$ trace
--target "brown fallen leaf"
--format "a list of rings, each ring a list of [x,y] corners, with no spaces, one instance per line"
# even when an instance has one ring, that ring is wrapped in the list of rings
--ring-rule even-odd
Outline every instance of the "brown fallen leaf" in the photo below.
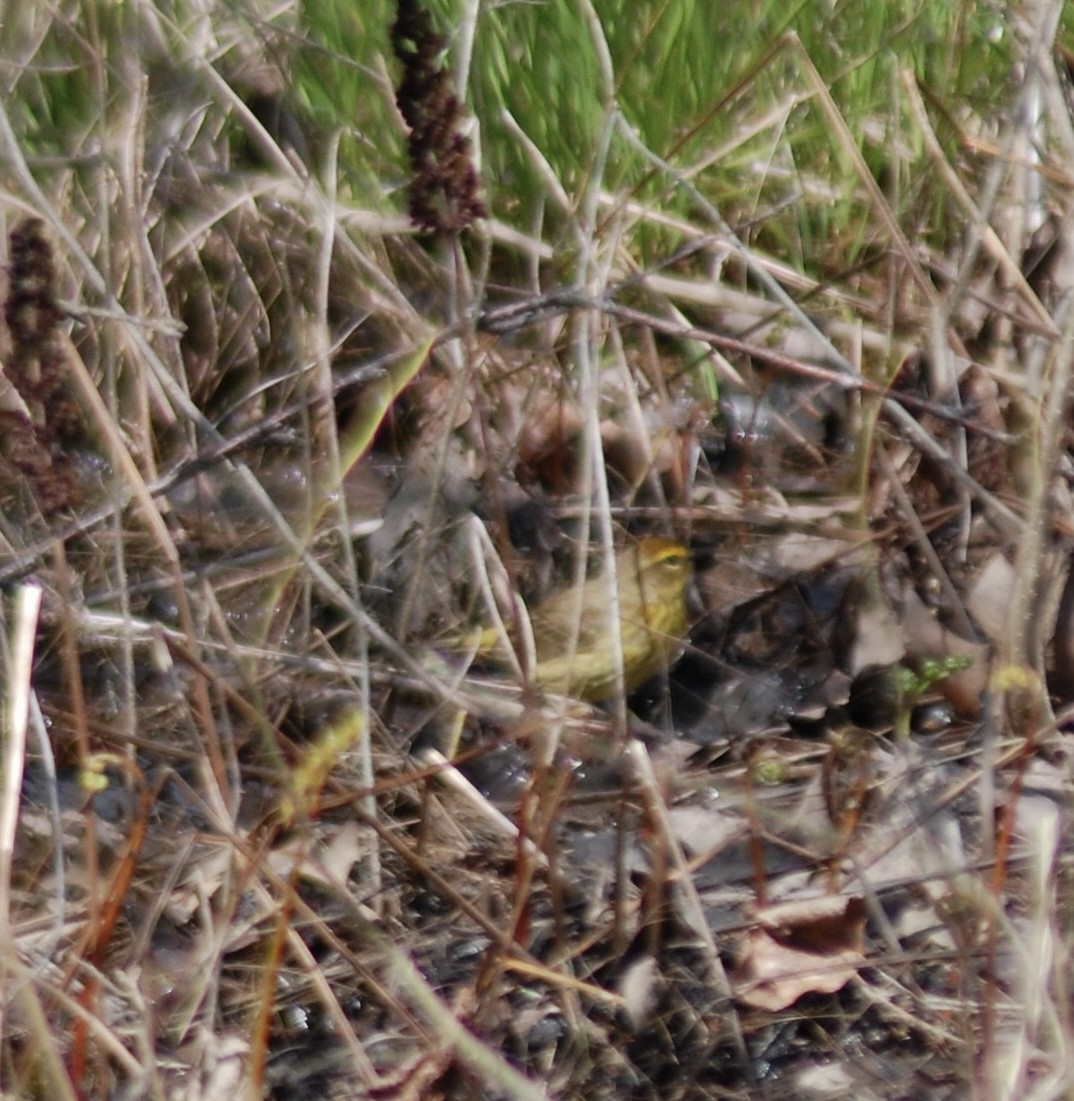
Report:
[[[807,993],[835,993],[850,980],[865,961],[863,949],[866,912],[863,900],[856,896],[823,896],[767,906],[757,912],[755,925],[747,932],[733,976],[737,999],[745,1005],[772,1011],[785,1009]]]

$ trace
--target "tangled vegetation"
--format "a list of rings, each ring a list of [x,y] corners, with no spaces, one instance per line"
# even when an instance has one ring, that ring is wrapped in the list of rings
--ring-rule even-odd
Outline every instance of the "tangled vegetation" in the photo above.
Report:
[[[1074,175],[1071,18],[1061,3],[713,4],[700,0],[452,1],[60,0],[24,6],[1,22],[0,194],[6,255],[0,359],[0,938],[0,1094],[22,1098],[610,1098],[1053,1097],[1072,1091],[1070,766],[1074,641],[1069,184]]]

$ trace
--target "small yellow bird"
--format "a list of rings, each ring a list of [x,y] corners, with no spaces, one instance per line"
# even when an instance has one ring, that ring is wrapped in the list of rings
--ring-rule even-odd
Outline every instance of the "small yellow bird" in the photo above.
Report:
[[[690,549],[673,539],[649,536],[618,553],[615,560],[623,683],[628,693],[669,667],[681,656],[690,622],[686,596],[692,573]],[[542,690],[600,703],[616,693],[617,663],[610,620],[614,607],[605,575],[587,579],[579,590],[570,588],[556,592],[529,612],[535,650],[532,682]],[[476,654],[494,661],[503,654],[502,634],[492,627],[480,631]]]

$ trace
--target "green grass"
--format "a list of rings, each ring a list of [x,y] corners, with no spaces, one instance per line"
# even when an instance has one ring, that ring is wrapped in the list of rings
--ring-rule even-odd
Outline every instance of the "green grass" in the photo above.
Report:
[[[831,94],[875,178],[881,181],[901,217],[928,228],[941,249],[954,228],[943,203],[930,190],[921,143],[903,107],[898,74],[908,68],[938,101],[987,118],[1003,110],[1010,81],[1012,31],[1004,9],[921,0],[884,4],[810,2],[733,4],[722,10],[702,0],[594,0],[592,21],[577,0],[482,5],[475,27],[458,27],[462,6],[441,0],[430,5],[457,61],[460,45],[473,31],[467,102],[474,113],[488,205],[495,216],[527,231],[540,211],[560,225],[564,212],[548,211],[546,177],[506,116],[525,135],[574,204],[594,172],[601,133],[613,104],[649,150],[686,175],[733,225],[749,225],[749,240],[821,274],[855,264],[876,216],[841,152],[787,35],[794,33]],[[312,0],[269,24],[234,2],[213,28],[208,59],[227,79],[237,79],[251,42],[259,44],[291,74],[287,95],[307,136],[316,172],[331,134],[340,135],[340,193],[362,207],[385,212],[405,209],[406,153],[390,87],[397,70],[387,40],[394,9],[388,1]],[[197,95],[198,81],[162,75],[204,31],[195,7],[175,1],[143,24],[131,5],[85,4],[48,23],[47,34],[14,21],[3,28],[11,90],[10,109],[28,149],[39,158],[94,150],[106,128],[122,124],[125,105],[135,90],[138,53],[151,74],[150,120],[171,108],[171,92]],[[600,165],[602,187],[670,214],[690,214],[693,201],[621,136],[613,135],[608,156]],[[639,239],[640,253],[652,259],[673,246],[667,235],[649,233]],[[940,119],[940,137],[954,154],[959,136]],[[604,50],[612,72],[601,70]]]
[[[926,0],[893,4],[763,3],[717,6],[691,0],[666,0],[638,5],[630,0],[596,0],[594,22],[574,0],[484,6],[477,21],[467,99],[476,116],[489,203],[496,216],[525,228],[546,201],[546,181],[504,115],[508,114],[575,200],[591,174],[610,103],[614,103],[650,151],[690,174],[718,150],[727,151],[693,177],[702,191],[733,222],[761,219],[756,239],[771,249],[791,250],[805,266],[826,255],[823,242],[854,243],[872,215],[815,99],[801,62],[784,37],[793,32],[826,83],[875,176],[885,182],[907,210],[924,206],[938,235],[950,229],[928,194],[905,183],[920,175],[922,149],[900,104],[898,73],[909,68],[940,102],[958,102],[986,117],[1002,107],[1009,81],[1011,31],[1003,13]],[[399,137],[383,87],[370,88],[370,72],[382,73],[391,5],[318,1],[305,7],[297,92],[321,121],[333,120],[352,136],[347,170],[357,201],[376,201],[365,189],[371,174],[395,181],[403,178]],[[614,139],[603,173],[602,184],[670,212],[689,212],[690,198],[664,178],[653,179],[651,165],[621,138]],[[458,5],[431,4],[452,44],[458,45]],[[788,195],[801,191],[803,201],[775,214]],[[600,60],[605,49],[612,68],[610,88]]]

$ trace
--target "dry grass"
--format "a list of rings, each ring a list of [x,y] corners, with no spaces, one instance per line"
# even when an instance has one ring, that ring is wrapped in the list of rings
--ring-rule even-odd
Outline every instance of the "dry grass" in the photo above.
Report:
[[[0,460],[4,777],[0,800],[0,1092],[13,1097],[772,1097],[1051,1097],[1071,1092],[1069,722],[1071,700],[1070,302],[1066,228],[1074,139],[1054,45],[1060,4],[1027,8],[1018,48],[1027,63],[1006,123],[955,112],[965,154],[954,164],[931,130],[938,113],[908,76],[896,91],[910,121],[891,118],[890,181],[929,172],[928,204],[899,204],[876,177],[809,50],[788,33],[728,101],[743,128],[713,155],[688,143],[661,157],[615,108],[620,82],[597,12],[581,4],[604,107],[583,176],[568,182],[518,124],[500,119],[544,185],[542,218],[511,223],[497,179],[484,179],[490,216],[463,234],[419,237],[405,220],[398,178],[358,201],[338,155],[355,135],[305,142],[285,118],[295,27],[288,7],[262,20],[145,5],[27,9],[9,35],[0,118],[0,197],[9,249]],[[445,646],[469,625],[583,578],[628,540],[659,531],[697,550],[697,621],[685,659],[635,697],[596,710],[540,695]],[[835,274],[836,240],[797,266],[770,254],[787,210],[773,197],[794,159],[777,140],[752,193],[728,200],[711,175],[787,125],[804,103],[822,120],[831,177],[794,176],[801,229],[836,195],[853,194],[855,268]],[[786,114],[750,113],[750,85],[786,80]],[[963,219],[961,241],[928,231],[930,205]],[[390,114],[383,69],[368,73],[370,94]],[[898,680],[855,678],[864,668],[902,664]],[[627,149],[641,181],[623,184],[616,159]]]

